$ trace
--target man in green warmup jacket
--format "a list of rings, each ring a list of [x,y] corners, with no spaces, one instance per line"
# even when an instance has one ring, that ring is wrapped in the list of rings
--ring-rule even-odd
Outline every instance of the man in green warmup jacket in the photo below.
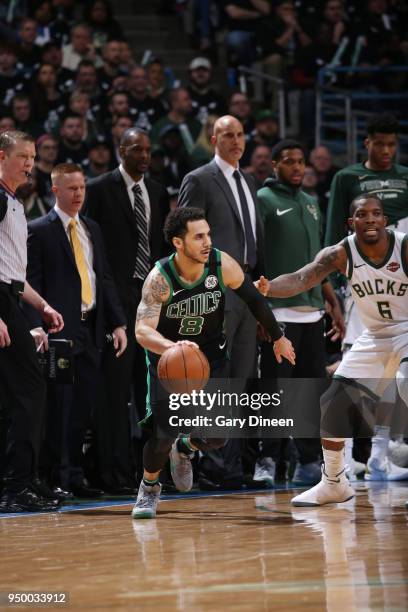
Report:
[[[398,141],[397,135],[399,128],[397,120],[391,115],[374,115],[367,123],[367,136],[364,142],[368,157],[366,161],[348,166],[338,172],[334,177],[330,191],[330,198],[328,207],[325,245],[329,246],[337,243],[348,234],[347,220],[349,216],[349,205],[357,196],[372,193],[382,200],[385,215],[388,219],[388,224],[394,226],[399,231],[408,232],[408,167],[394,163]]]
[[[305,155],[302,146],[294,140],[283,140],[275,146],[272,152],[273,165],[276,178],[267,179],[258,194],[259,209],[264,225],[264,253],[266,276],[272,279],[282,274],[292,272],[312,261],[321,248],[321,222],[319,208],[315,199],[302,191],[301,186],[305,170]],[[330,282],[326,281],[322,286],[315,287],[296,296],[282,299],[270,298],[270,305],[277,320],[283,325],[285,335],[291,340],[297,353],[296,366],[274,366],[269,343],[263,343],[261,355],[261,377],[266,378],[325,378],[325,346],[323,318],[325,308],[324,300],[328,301],[332,311],[334,339],[343,333],[344,325],[338,302]],[[319,440],[297,439],[295,443],[300,456],[292,480],[298,484],[310,483],[320,480]],[[257,463],[254,478],[261,480],[262,472],[269,471],[272,475],[281,450],[281,440],[262,440],[262,451]],[[318,397],[315,404],[318,408]]]

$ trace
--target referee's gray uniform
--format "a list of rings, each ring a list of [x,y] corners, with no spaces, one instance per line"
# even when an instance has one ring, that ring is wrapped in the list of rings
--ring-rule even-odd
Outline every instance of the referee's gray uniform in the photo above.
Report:
[[[34,343],[26,320],[19,306],[18,290],[24,287],[27,259],[27,225],[23,206],[0,180],[0,317],[7,326],[11,342],[10,346],[0,349],[0,408],[5,426],[2,438],[5,438],[5,452],[1,457],[0,474],[3,478],[4,486],[3,493],[19,493],[32,482],[37,467],[45,405],[46,387],[39,364]]]

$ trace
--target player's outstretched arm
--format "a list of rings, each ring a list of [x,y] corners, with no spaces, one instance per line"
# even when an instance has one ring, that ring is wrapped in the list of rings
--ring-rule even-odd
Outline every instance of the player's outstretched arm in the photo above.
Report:
[[[283,356],[294,365],[295,363],[295,353],[291,342],[283,335],[282,331],[277,322],[274,315],[265,299],[254,286],[252,282],[246,277],[237,262],[226,253],[222,253],[222,270],[224,285],[234,290],[241,299],[246,302],[253,315],[269,333],[274,343],[274,352],[277,360],[280,364]]]
[[[319,284],[331,273],[337,270],[343,273],[346,271],[347,259],[345,248],[340,244],[322,249],[316,256],[313,262],[294,272],[289,274],[285,274],[269,281],[262,277],[255,283],[260,293],[269,297],[277,297],[281,298],[290,297],[306,291]]]
[[[166,279],[160,272],[158,268],[154,267],[145,280],[142,291],[142,298],[137,309],[135,329],[135,333],[137,341],[142,347],[155,353],[161,354],[170,347],[174,346],[174,342],[164,337],[161,333],[157,331],[162,306],[168,299],[170,295],[170,288]],[[188,341],[181,341],[186,344],[190,344],[196,348],[198,348],[196,344]]]

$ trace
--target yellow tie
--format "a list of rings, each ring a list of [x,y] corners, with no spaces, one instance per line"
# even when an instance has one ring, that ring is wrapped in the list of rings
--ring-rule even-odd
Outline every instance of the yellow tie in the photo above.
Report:
[[[81,279],[81,298],[83,303],[87,305],[91,304],[92,300],[92,292],[90,279],[86,263],[84,254],[77,232],[77,223],[75,219],[71,219],[68,227],[70,234],[71,244],[73,251],[77,268]]]

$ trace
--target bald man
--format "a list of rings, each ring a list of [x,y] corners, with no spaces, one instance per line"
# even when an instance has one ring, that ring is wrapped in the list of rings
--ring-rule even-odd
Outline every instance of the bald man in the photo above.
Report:
[[[102,473],[101,487],[107,492],[129,494],[135,485],[131,446],[130,441],[128,405],[131,381],[135,379],[134,392],[138,414],[144,417],[146,391],[144,384],[146,370],[144,352],[136,342],[134,332],[136,311],[140,300],[143,283],[153,263],[165,254],[163,230],[164,220],[169,210],[168,197],[165,188],[155,181],[144,177],[149,167],[151,158],[150,139],[145,131],[135,128],[129,128],[122,135],[119,148],[121,162],[118,168],[90,181],[87,185],[85,205],[85,214],[98,222],[102,230],[108,257],[123,309],[127,317],[128,349],[120,359],[115,359],[113,351],[107,351],[103,363],[106,385],[104,401],[105,410],[98,412],[102,420],[100,435],[100,461]],[[136,422],[137,417],[133,417],[131,422]]]
[[[213,245],[225,251],[235,259],[250,278],[256,279],[258,273],[262,268],[262,249],[261,222],[257,208],[256,184],[251,176],[242,173],[238,165],[245,148],[245,138],[243,126],[235,117],[227,115],[216,120],[211,140],[215,150],[215,155],[212,161],[188,174],[183,181],[179,196],[179,206],[192,206],[202,208],[210,225]],[[256,351],[256,322],[245,303],[232,293],[227,291],[226,298],[226,329],[231,360],[231,377],[245,379],[253,377],[255,373]]]

